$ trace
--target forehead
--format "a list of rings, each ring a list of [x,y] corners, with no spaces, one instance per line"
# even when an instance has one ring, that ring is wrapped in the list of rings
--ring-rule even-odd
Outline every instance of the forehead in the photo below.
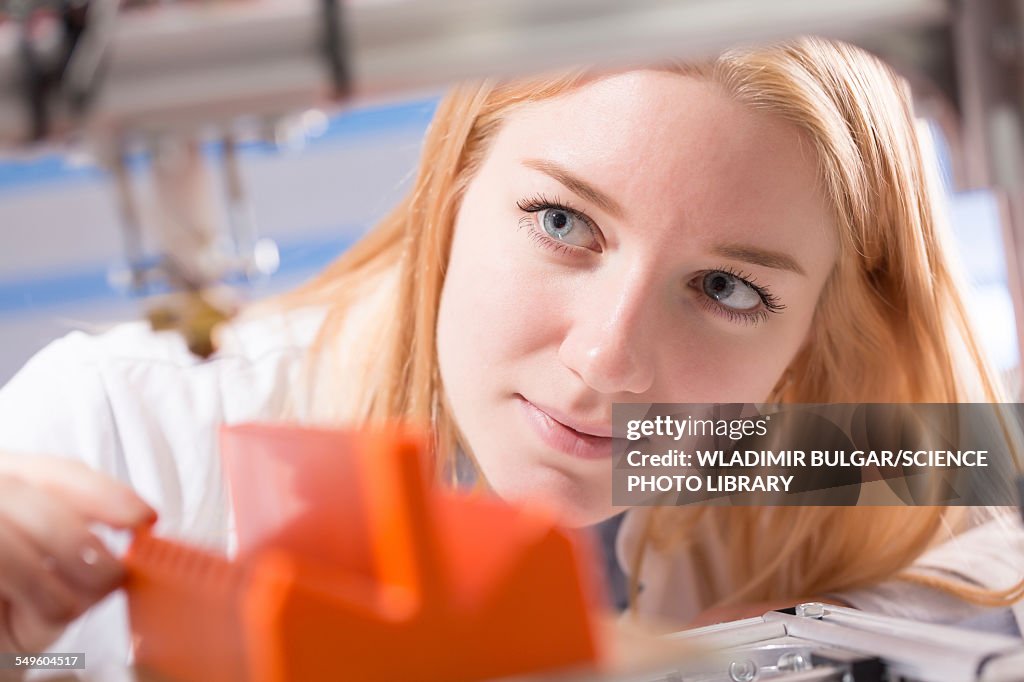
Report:
[[[792,124],[775,115],[752,108],[733,99],[718,85],[698,78],[660,71],[633,71],[605,77],[560,96],[526,105],[510,113],[492,147],[492,154],[513,164],[529,158],[551,159],[612,195],[636,219],[647,219],[652,210],[662,217],[674,216],[687,225],[700,226],[714,220],[719,236],[735,228],[738,237],[747,235],[752,228],[790,224],[793,238],[810,224],[831,223],[820,186],[815,158],[809,140]]]

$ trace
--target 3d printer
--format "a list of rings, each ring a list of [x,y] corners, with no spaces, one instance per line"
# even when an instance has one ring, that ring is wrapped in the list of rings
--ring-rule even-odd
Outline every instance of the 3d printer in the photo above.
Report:
[[[245,136],[277,134],[311,108],[380,99],[432,88],[465,77],[530,72],[578,62],[615,64],[667,57],[697,57],[739,42],[768,41],[806,32],[846,39],[880,54],[904,73],[915,89],[919,108],[940,122],[954,148],[956,179],[961,188],[987,186],[1002,196],[1011,293],[1017,310],[1018,338],[1024,340],[1024,280],[1020,273],[1024,226],[1024,4],[1013,0],[898,0],[837,3],[643,0],[626,4],[607,0],[565,0],[556,3],[456,0],[432,3],[322,0],[254,0],[247,2],[119,2],[115,0],[9,0],[0,7],[0,142],[11,147],[29,144],[86,144],[112,172],[119,197],[130,288],[159,295],[148,315],[155,326],[179,329],[197,355],[213,353],[213,330],[238,304],[222,285],[273,267],[273,248],[252,232],[234,149]],[[923,680],[1020,679],[1024,665],[1020,642],[980,636],[967,638],[942,629],[907,624],[826,607],[802,605],[791,614],[775,614],[690,635],[697,644],[731,651],[722,667],[683,664],[662,674],[661,679],[919,679]],[[137,152],[148,156],[157,191],[159,223],[143,224],[124,159]],[[226,227],[212,214],[201,141],[220,140],[231,219]],[[146,256],[145,242],[157,243],[158,258]]]

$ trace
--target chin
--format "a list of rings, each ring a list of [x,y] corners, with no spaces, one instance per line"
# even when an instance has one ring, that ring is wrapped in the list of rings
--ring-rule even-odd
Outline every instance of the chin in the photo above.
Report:
[[[570,528],[577,528],[591,526],[606,520],[617,512],[609,506],[604,506],[598,509],[586,508],[567,508],[561,511],[558,516],[558,520],[561,525]]]
[[[563,526],[575,528],[596,524],[612,516],[618,511],[612,507],[610,496],[610,480],[582,481],[576,477],[548,467],[535,466],[531,472],[514,472],[515,479],[499,475],[487,476],[491,489],[501,498],[511,503],[551,515]]]

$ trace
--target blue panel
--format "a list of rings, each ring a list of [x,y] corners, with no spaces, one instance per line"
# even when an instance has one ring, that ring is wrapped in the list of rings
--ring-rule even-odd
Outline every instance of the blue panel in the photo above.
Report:
[[[310,141],[310,148],[340,140],[411,129],[423,132],[432,118],[439,100],[432,98],[393,106],[357,109],[341,113],[328,119],[328,125],[323,134]],[[0,193],[14,189],[51,183],[62,183],[103,180],[106,176],[105,171],[93,165],[78,165],[61,154],[49,154],[25,160],[5,160],[0,163]],[[247,155],[266,155],[279,153],[276,147],[269,143],[253,141],[239,145]],[[145,159],[138,154],[128,159],[130,169],[137,170],[147,165]],[[214,156],[219,155],[219,143],[209,143],[205,152]]]
[[[5,281],[0,279],[0,315],[39,310],[44,308],[74,304],[107,302],[127,297],[108,282],[109,266],[99,265],[75,271],[66,271],[59,274],[17,278]],[[298,241],[280,245],[280,266],[277,275],[283,276],[312,274],[321,269],[354,243],[363,230],[348,225],[330,229],[330,233],[343,236]]]

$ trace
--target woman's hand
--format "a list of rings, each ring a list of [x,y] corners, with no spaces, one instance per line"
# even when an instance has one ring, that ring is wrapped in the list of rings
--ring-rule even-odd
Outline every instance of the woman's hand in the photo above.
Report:
[[[80,462],[61,458],[11,455],[0,453],[0,652],[38,652],[53,642],[69,622],[120,584],[124,574],[121,565],[89,528],[91,524],[100,523],[116,528],[132,528],[155,518],[155,512],[127,486],[92,470]]]

